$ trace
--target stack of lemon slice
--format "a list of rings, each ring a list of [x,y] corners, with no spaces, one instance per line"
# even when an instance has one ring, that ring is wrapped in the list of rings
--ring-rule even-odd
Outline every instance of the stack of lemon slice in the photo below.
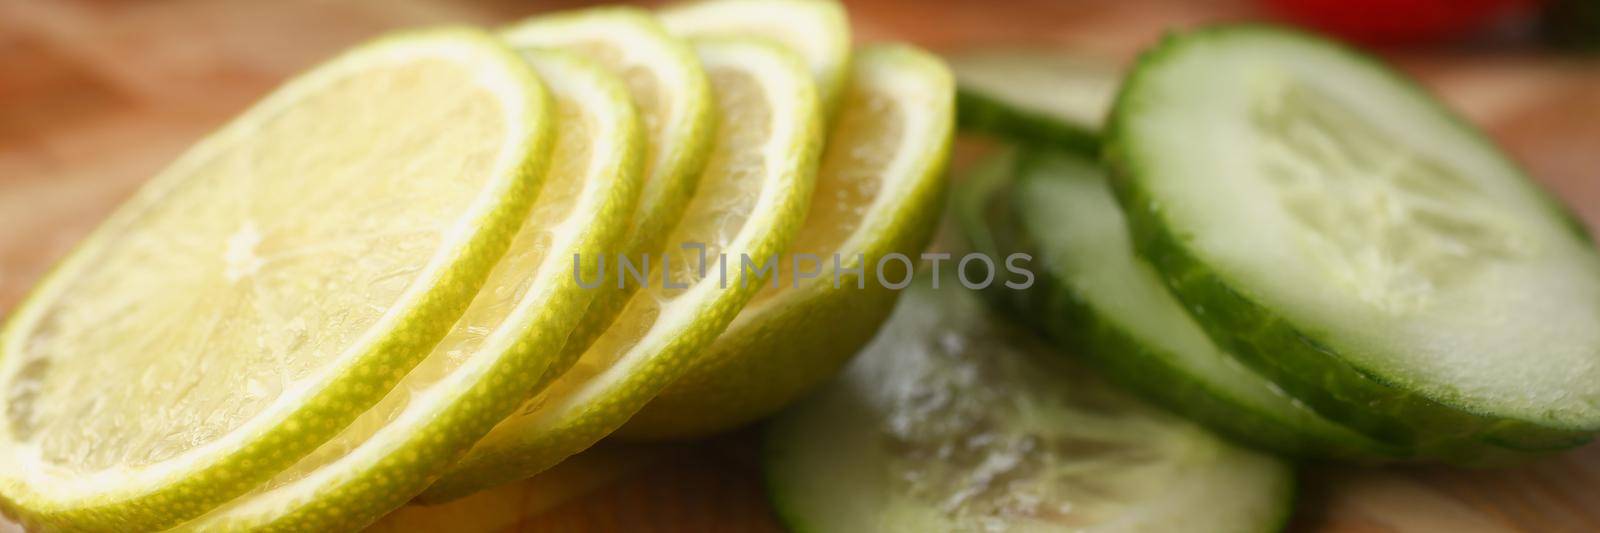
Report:
[[[952,128],[954,84],[940,61],[905,44],[851,48],[847,17],[837,4],[806,0],[717,0],[654,12],[618,7],[545,15],[499,30],[444,28],[398,33],[364,44],[294,79],[180,157],[99,228],[10,316],[0,337],[0,506],[28,526],[73,530],[358,529],[413,499],[439,502],[540,473],[620,429],[633,436],[683,437],[723,430],[771,413],[831,374],[874,332],[897,298],[876,276],[906,277],[872,267],[886,253],[916,254],[931,235]]]

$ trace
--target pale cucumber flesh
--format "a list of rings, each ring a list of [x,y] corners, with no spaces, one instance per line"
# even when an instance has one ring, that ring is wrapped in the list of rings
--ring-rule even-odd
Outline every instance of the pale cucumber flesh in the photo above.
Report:
[[[1170,38],[1142,58],[1120,93],[1106,137],[1106,156],[1118,177],[1113,181],[1139,247],[1190,311],[1221,345],[1326,416],[1396,444],[1419,446],[1478,439],[1521,449],[1546,449],[1574,445],[1600,429],[1600,257],[1564,211],[1475,130],[1404,78],[1357,52],[1302,33],[1256,26],[1210,28]]]
[[[1291,468],[1280,460],[1229,444],[1199,427],[1128,397],[1028,336],[989,317],[975,296],[949,276],[934,290],[926,278],[908,290],[889,323],[838,380],[776,421],[767,434],[765,465],[769,493],[786,524],[797,531],[1042,531],[1068,529],[1083,531],[1270,531],[1281,527],[1291,508],[1293,477]]]
[[[1008,237],[990,237],[991,241],[1009,241],[1034,253],[1034,270],[1042,281],[1025,297],[1004,298],[1017,316],[1023,317],[1065,348],[1084,355],[1112,379],[1230,437],[1261,448],[1302,457],[1378,459],[1403,455],[1403,451],[1382,445],[1346,427],[1323,418],[1280,388],[1218,348],[1166,289],[1158,273],[1135,254],[1124,217],[1099,166],[1077,156],[1047,151],[1030,151],[1022,156],[1012,188],[994,192],[991,203],[1010,203],[1011,218],[988,221],[991,234],[1012,234]],[[980,229],[969,229],[968,234],[985,233]],[[1003,256],[1016,250],[998,250]]]

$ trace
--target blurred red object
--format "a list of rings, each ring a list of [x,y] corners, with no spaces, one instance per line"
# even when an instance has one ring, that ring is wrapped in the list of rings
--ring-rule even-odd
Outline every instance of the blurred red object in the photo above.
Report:
[[[1541,7],[1541,0],[1264,0],[1266,5],[1276,16],[1293,23],[1365,44],[1386,45],[1423,44],[1464,38],[1492,27],[1498,22],[1531,13]]]

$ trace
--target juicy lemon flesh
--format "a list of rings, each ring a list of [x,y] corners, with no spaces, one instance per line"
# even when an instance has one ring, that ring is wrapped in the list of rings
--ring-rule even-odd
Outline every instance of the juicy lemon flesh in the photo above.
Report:
[[[789,0],[766,1],[724,0],[691,2],[662,10],[659,14],[664,25],[676,35],[689,38],[732,39],[750,38],[773,42],[797,54],[805,63],[817,85],[825,109],[834,109],[847,76],[850,55],[848,18],[842,6],[833,1]]]
[[[942,166],[942,144],[948,141],[951,83],[936,60],[908,47],[891,45],[859,51],[852,63],[856,66],[822,154],[813,200],[795,243],[784,254],[776,287],[765,287],[701,356],[693,367],[634,416],[617,434],[624,439],[682,440],[721,432],[772,414],[830,376],[871,337],[894,306],[897,292],[882,287],[873,265],[887,253],[915,254],[924,245],[940,200],[934,173]],[[895,269],[885,269],[882,276],[892,282],[904,276]]]
[[[772,114],[758,80],[745,70],[709,67],[707,73],[718,94],[718,109],[724,118],[713,144],[724,148],[714,150],[707,164],[700,193],[691,201],[678,227],[669,235],[665,256],[669,258],[665,275],[662,271],[661,255],[652,256],[646,285],[632,298],[617,319],[576,363],[525,406],[522,415],[534,415],[551,399],[565,397],[608,368],[649,332],[662,312],[687,289],[669,287],[663,276],[675,285],[695,285],[700,279],[700,251],[681,249],[680,244],[705,244],[705,282],[720,283],[720,264],[725,261],[729,287],[739,282],[740,257],[718,257],[748,220],[763,188],[764,156],[759,149],[770,136]],[[608,262],[606,283],[640,284],[631,274],[619,280],[614,262]]]
[[[625,237],[618,249],[607,252],[626,253],[632,257],[659,252],[668,233],[674,229],[693,194],[709,148],[712,98],[702,69],[688,45],[668,36],[652,14],[639,8],[592,8],[537,18],[504,32],[513,45],[527,47],[551,47],[584,56],[624,81],[640,120],[644,142],[641,191]],[[571,334],[555,367],[563,372],[582,355],[622,311],[639,284],[621,286],[603,283],[579,324]]]
[[[430,391],[432,386],[453,372],[483,347],[485,341],[500,328],[520,301],[526,297],[536,279],[535,272],[543,263],[557,232],[567,228],[563,222],[573,217],[590,166],[604,162],[591,161],[593,118],[584,113],[582,106],[561,95],[554,95],[557,113],[556,137],[548,173],[532,211],[517,234],[506,254],[491,272],[487,281],[461,318],[427,358],[420,363],[381,401],[363,414],[337,436],[256,490],[267,491],[289,484],[347,455],[393,421],[420,395]]]
[[[78,473],[158,463],[222,437],[259,413],[281,395],[320,372],[372,327],[412,284],[489,179],[506,129],[496,98],[482,87],[458,83],[473,76],[447,61],[421,60],[341,78],[254,126],[245,143],[220,147],[159,199],[160,207],[140,213],[89,262],[96,265],[70,280],[15,356],[27,361],[9,385],[7,421],[13,438],[38,444],[44,462]],[[393,127],[396,109],[417,111],[401,128]]]
[[[673,118],[672,113],[674,106],[669,94],[662,90],[662,81],[650,67],[628,61],[623,50],[609,42],[601,40],[586,40],[566,44],[562,47],[595,62],[621,79],[630,91],[637,110],[645,138],[653,141],[644,143],[644,164],[643,175],[646,189],[657,182],[666,152],[660,149],[672,138],[667,136],[666,128]],[[649,207],[641,203],[641,209]]]
[[[811,206],[804,224],[779,269],[778,285],[765,287],[746,309],[756,310],[761,303],[809,281],[794,279],[797,272],[829,271],[833,266],[833,257],[860,228],[884,185],[884,179],[904,140],[907,109],[890,95],[870,88],[856,87],[848,93],[822,156]],[[808,282],[832,285],[831,276],[821,276]],[[840,255],[840,265],[846,265],[855,258]],[[806,257],[797,258],[796,254],[814,254],[817,260]],[[869,268],[876,258],[866,258]]]

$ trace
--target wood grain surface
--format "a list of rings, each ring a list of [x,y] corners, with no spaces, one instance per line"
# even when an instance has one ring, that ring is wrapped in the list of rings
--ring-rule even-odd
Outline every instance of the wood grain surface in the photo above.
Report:
[[[138,185],[190,144],[290,75],[352,44],[390,28],[442,23],[496,24],[577,2],[447,2],[431,0],[289,1],[169,1],[0,0],[0,319],[42,273]],[[535,480],[443,508],[406,508],[377,527],[393,531],[454,530],[469,522],[489,531],[765,531],[780,528],[761,494],[753,430],[701,442],[662,446],[607,446]],[[1600,531],[1600,446],[1591,446],[1518,467],[1498,470],[1463,470],[1438,467],[1378,468],[1310,464],[1305,471],[1295,530],[1343,532]],[[1600,62],[1551,55],[1537,50],[1470,48],[1391,54],[1394,59],[1478,123],[1594,227],[1600,219]],[[1074,2],[874,0],[848,3],[858,40],[905,39],[942,51],[984,43],[1043,44],[1124,62],[1168,28],[1256,16],[1247,3],[1231,1],[1087,0]]]

